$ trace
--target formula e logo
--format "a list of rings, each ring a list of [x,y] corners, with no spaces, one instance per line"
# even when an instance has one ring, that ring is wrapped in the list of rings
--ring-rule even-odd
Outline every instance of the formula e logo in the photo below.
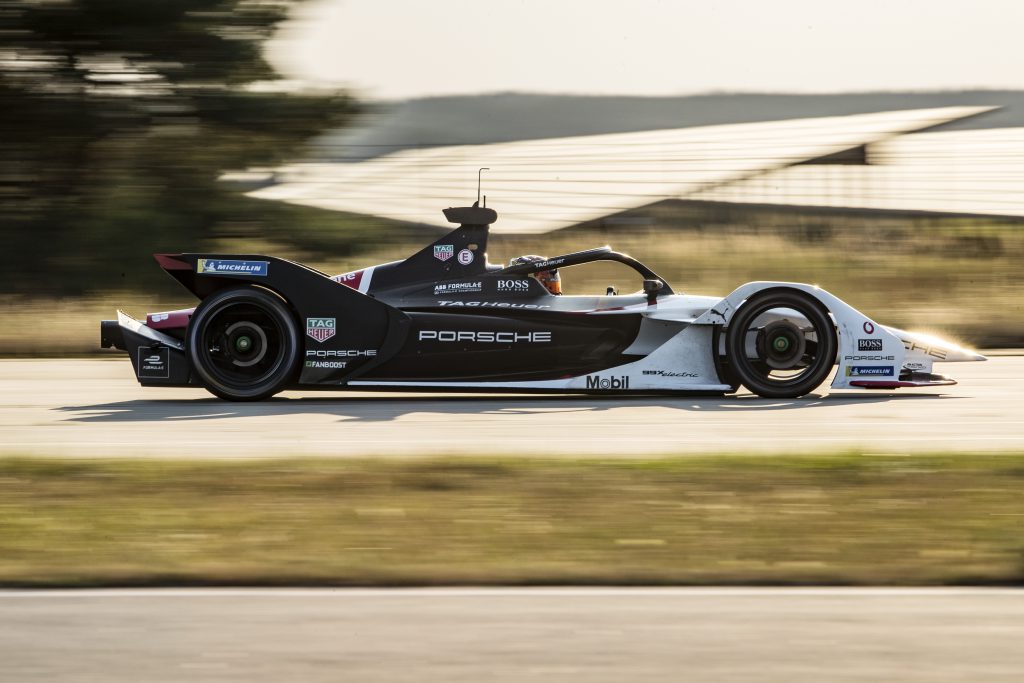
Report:
[[[434,257],[440,261],[444,262],[450,259],[454,256],[454,245],[449,244],[445,245],[434,245]]]
[[[883,343],[881,339],[858,339],[858,351],[864,352],[867,351],[883,351]]]
[[[169,350],[165,347],[163,348],[151,349],[140,347],[138,350],[138,378],[169,378]]]
[[[614,390],[624,390],[629,388],[629,378],[626,374],[620,377],[602,377],[598,375],[589,375],[587,378],[586,389]]]
[[[321,343],[335,336],[336,332],[336,318],[321,318],[307,318],[306,335]]]
[[[198,259],[196,270],[197,274],[224,275],[248,275],[264,277],[268,274],[269,261],[254,261],[211,259]]]
[[[530,281],[526,279],[521,279],[505,280],[499,279],[497,282],[497,292],[505,291],[524,292],[529,291]]]
[[[472,263],[474,259],[474,256],[471,250],[467,249],[462,249],[458,254],[457,261],[462,265],[468,265]]]
[[[894,376],[894,366],[848,366],[846,369],[846,376]]]

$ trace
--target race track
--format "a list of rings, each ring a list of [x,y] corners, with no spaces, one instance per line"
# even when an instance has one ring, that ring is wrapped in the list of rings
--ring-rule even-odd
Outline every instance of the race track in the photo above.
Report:
[[[1024,591],[1009,589],[821,589],[723,588],[537,589],[246,590],[0,591],[0,680],[26,682],[245,681],[249,683],[295,681],[473,682],[570,681],[613,683],[640,681],[695,681],[720,683],[924,682],[1007,683],[1019,681],[1024,670]]]
[[[834,393],[793,400],[765,400],[746,394],[721,398],[516,396],[503,395],[461,396],[333,392],[287,393],[268,402],[245,404],[223,402],[198,389],[143,389],[135,383],[128,360],[0,360],[0,442],[4,453],[73,456],[183,456],[209,458],[242,458],[299,455],[333,456],[450,454],[607,455],[725,452],[786,452],[857,447],[888,453],[933,450],[1024,450],[1024,356],[1004,355],[983,363],[942,364],[936,367],[962,382],[958,386],[921,390]]]

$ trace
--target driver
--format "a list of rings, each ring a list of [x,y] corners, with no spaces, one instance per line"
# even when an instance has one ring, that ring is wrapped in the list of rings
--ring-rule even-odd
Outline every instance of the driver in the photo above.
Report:
[[[552,269],[532,273],[531,276],[538,280],[552,295],[562,295],[560,276],[557,269]],[[544,261],[548,258],[537,255],[525,255],[514,258],[509,262],[509,267],[533,262]]]

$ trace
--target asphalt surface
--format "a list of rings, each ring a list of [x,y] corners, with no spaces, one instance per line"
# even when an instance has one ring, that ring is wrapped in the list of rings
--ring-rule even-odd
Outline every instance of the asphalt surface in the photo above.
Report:
[[[786,682],[1019,682],[1024,674],[1024,590],[964,589],[597,589],[273,590],[205,590],[0,592],[0,680],[73,682],[260,681],[517,682],[526,680],[607,682],[640,681]]]
[[[699,452],[786,452],[855,447],[884,452],[1024,449],[1024,356],[997,356],[988,362],[940,364],[936,367],[962,382],[954,387],[876,392],[839,392],[789,400],[765,400],[746,394],[716,398],[462,395],[332,392],[288,392],[268,402],[243,404],[219,401],[200,389],[156,389],[137,386],[128,360],[0,360],[0,452],[68,456],[175,456],[229,458],[304,455],[338,456],[439,454],[622,455]]]

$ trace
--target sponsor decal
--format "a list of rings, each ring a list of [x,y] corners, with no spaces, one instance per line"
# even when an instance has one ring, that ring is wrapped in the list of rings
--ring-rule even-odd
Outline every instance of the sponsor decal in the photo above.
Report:
[[[532,262],[531,265],[537,268],[543,269],[548,268],[555,266],[561,265],[565,260],[565,258],[556,258],[538,262]]]
[[[497,291],[526,292],[530,289],[530,280],[526,279],[499,279],[497,282]]]
[[[482,282],[478,281],[474,282],[461,282],[445,283],[434,286],[434,295],[452,295],[466,293],[478,293],[482,291]]]
[[[929,347],[913,342],[904,341],[903,343],[905,348],[909,351],[917,351],[933,357],[939,360],[946,360],[947,352],[943,350]]]
[[[434,245],[434,257],[438,260],[444,262],[450,260],[454,255],[454,245],[449,244],[445,245]]]
[[[167,311],[147,314],[146,325],[157,329],[161,329],[179,327],[186,327],[195,309],[181,309],[183,310]]]
[[[891,355],[846,355],[843,360],[856,362],[889,361],[895,361],[895,357]]]
[[[165,347],[159,348],[138,348],[138,378],[169,378],[169,349]]]
[[[331,361],[307,360],[305,363],[305,367],[309,368],[328,369],[344,369],[347,365],[347,361]]]
[[[198,259],[196,270],[197,274],[224,275],[246,275],[264,277],[268,275],[269,262],[262,261],[229,260],[219,259]]]
[[[846,376],[851,377],[874,376],[894,376],[894,366],[847,366],[846,371]]]
[[[336,318],[331,318],[314,317],[312,318],[307,318],[306,325],[306,335],[321,343],[335,336],[336,332]]]
[[[352,357],[375,357],[378,351],[373,349],[361,350],[334,350],[310,349],[306,351],[306,357],[329,358]]]
[[[474,259],[474,256],[472,251],[468,249],[463,249],[459,251],[457,258],[458,262],[462,265],[468,265],[472,263]]]
[[[858,339],[858,351],[883,351],[883,343],[881,339],[876,339]]]
[[[866,321],[863,324],[863,330],[866,334],[870,335],[874,333],[875,329],[874,325],[870,322]]]
[[[902,367],[912,371],[921,370],[925,370],[928,366],[924,363],[918,362],[905,362]]]
[[[337,275],[331,278],[334,281],[347,286],[353,289],[358,289],[364,274],[365,270],[362,270],[354,272]]]
[[[625,375],[617,377],[603,377],[599,375],[588,375],[586,381],[586,389],[614,390],[624,390],[629,388],[629,377]]]
[[[439,306],[446,307],[475,307],[498,308],[531,309],[538,310],[552,308],[548,305],[507,302],[471,301],[441,300],[437,302]]]
[[[536,343],[552,342],[552,333],[547,331],[528,332],[524,333],[511,331],[506,332],[455,330],[420,330],[417,337],[421,341],[495,343],[515,343],[519,342]]]
[[[662,370],[643,370],[642,374],[646,376],[652,376],[650,375],[665,377],[677,377],[696,378],[699,376],[695,373],[687,372],[681,372]]]

